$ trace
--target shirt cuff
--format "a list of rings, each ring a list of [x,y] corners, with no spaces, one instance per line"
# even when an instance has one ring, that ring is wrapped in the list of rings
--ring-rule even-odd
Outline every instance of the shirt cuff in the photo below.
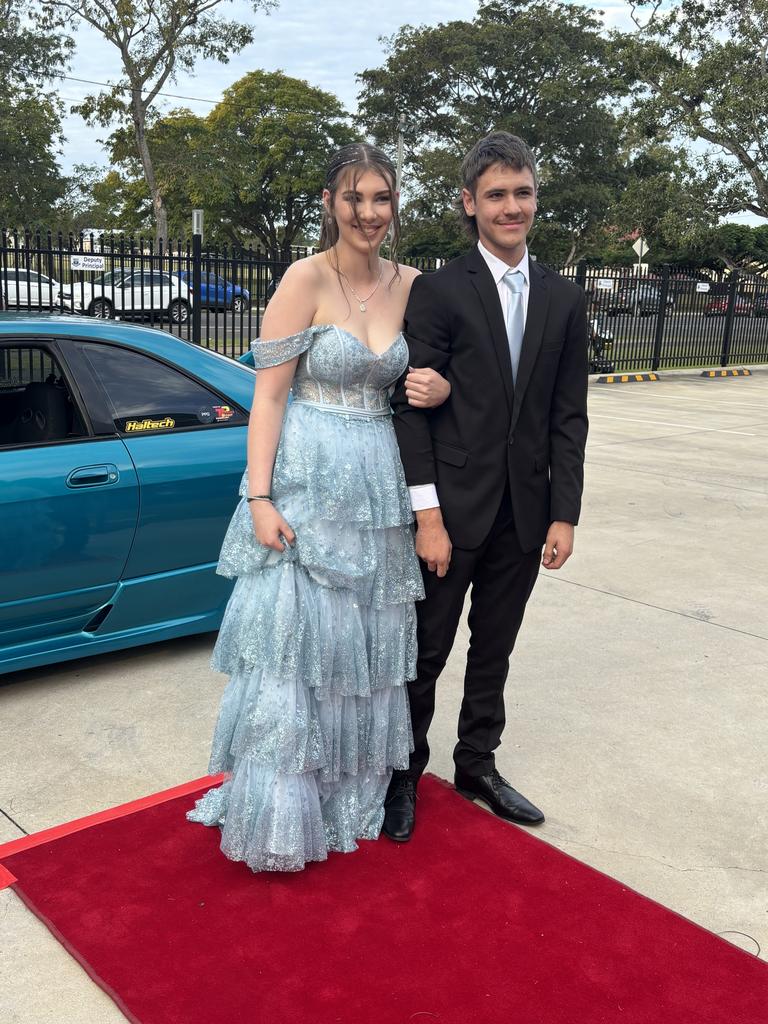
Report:
[[[434,483],[411,486],[409,488],[412,510],[419,511],[435,507],[439,507],[439,502],[436,487]]]

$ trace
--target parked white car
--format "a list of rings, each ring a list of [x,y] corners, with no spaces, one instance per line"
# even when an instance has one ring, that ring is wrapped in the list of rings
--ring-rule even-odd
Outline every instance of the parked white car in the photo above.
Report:
[[[104,274],[90,281],[75,281],[63,295],[64,300],[74,311],[104,319],[116,316],[127,318],[166,316],[172,323],[183,323],[187,321],[193,301],[188,285],[176,276],[156,270],[134,271],[129,270],[123,271],[118,270]]]
[[[41,273],[22,267],[4,267],[0,272],[0,289],[2,293],[2,307],[10,309],[48,310],[58,308],[61,286],[58,281]]]

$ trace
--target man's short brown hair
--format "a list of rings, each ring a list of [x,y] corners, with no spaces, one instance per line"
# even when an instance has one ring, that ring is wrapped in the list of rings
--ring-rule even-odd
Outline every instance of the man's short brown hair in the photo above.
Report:
[[[461,185],[475,197],[478,178],[490,167],[497,163],[518,171],[527,169],[531,171],[535,185],[538,189],[538,178],[534,154],[526,143],[519,137],[504,131],[495,131],[479,140],[466,155],[461,166]],[[475,217],[467,214],[460,197],[458,205],[459,216],[468,234],[475,240],[479,237]]]

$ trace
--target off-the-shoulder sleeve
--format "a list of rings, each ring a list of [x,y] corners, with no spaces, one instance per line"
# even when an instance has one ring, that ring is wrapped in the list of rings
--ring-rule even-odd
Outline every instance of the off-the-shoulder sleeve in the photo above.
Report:
[[[264,341],[258,340],[251,342],[251,348],[254,359],[254,365],[256,369],[275,366],[286,362],[299,356],[310,347],[314,335],[311,327],[296,334],[280,339]]]

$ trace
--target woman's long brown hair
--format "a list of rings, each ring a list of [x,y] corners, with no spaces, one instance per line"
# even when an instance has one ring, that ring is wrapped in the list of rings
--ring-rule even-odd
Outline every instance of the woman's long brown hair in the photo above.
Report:
[[[400,221],[396,196],[396,169],[390,158],[381,150],[366,143],[354,143],[343,147],[335,153],[329,164],[326,179],[326,187],[330,193],[329,210],[324,211],[320,236],[319,247],[321,251],[331,250],[339,239],[339,229],[333,214],[337,191],[345,175],[351,170],[350,190],[356,196],[357,185],[362,174],[369,170],[380,175],[387,182],[392,212],[392,220],[389,257],[394,267],[394,279],[399,277],[397,253],[401,235]],[[339,275],[338,263],[335,268]],[[357,204],[354,200],[355,214]],[[371,247],[371,256],[375,255]]]

